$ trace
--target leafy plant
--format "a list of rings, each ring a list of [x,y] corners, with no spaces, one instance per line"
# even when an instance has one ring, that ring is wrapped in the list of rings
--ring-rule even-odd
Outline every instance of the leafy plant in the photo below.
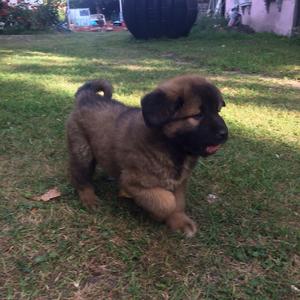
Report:
[[[45,30],[53,25],[58,23],[58,9],[60,2],[51,0],[48,0],[47,3],[37,6],[32,7],[27,3],[22,2],[15,6],[8,6],[4,13],[0,14],[1,19],[5,24],[4,33],[18,33],[31,30]]]
[[[40,30],[44,30],[51,26],[51,25],[59,23],[58,22],[59,17],[58,12],[58,7],[59,3],[57,3],[51,0],[50,0],[46,3],[48,4],[38,6],[32,15],[33,25],[34,28]]]
[[[24,3],[21,3],[17,5],[18,6],[8,8],[8,13],[6,23],[6,29],[8,29],[7,27],[11,27],[9,29],[13,29],[13,31],[21,31],[28,30],[31,28],[32,24],[32,12],[29,8],[28,4]]]
[[[5,2],[1,0],[0,1],[0,20],[1,22],[4,21],[4,20],[8,13],[8,4]]]

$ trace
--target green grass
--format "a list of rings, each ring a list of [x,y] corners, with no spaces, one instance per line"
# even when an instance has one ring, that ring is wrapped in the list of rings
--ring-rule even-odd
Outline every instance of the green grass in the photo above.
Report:
[[[202,31],[196,27],[189,38],[174,40],[135,41],[128,33],[87,33],[63,35],[7,36],[0,37],[0,222],[0,299],[295,299],[300,296],[296,289],[300,289],[299,219],[300,137],[300,98],[300,46],[299,39],[288,39],[267,34],[243,35],[237,33]],[[130,105],[138,105],[141,97],[163,79],[185,73],[197,73],[208,77],[221,88],[227,103],[222,113],[230,129],[230,139],[221,151],[211,158],[200,161],[190,181],[188,193],[188,212],[199,225],[199,230],[195,238],[185,239],[179,234],[171,233],[162,225],[156,223],[138,208],[117,198],[117,188],[114,183],[104,181],[101,173],[96,176],[97,192],[101,200],[101,207],[97,213],[91,215],[81,207],[76,194],[68,182],[66,169],[65,120],[73,105],[73,96],[77,88],[88,79],[105,78],[114,83],[115,97]],[[58,200],[42,203],[30,199],[57,185],[63,194]],[[206,199],[209,193],[216,194],[220,200],[210,205]]]

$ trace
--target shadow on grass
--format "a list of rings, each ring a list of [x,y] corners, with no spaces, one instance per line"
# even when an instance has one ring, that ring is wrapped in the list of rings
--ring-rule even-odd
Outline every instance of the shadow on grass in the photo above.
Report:
[[[73,99],[68,92],[50,92],[35,82],[2,80],[0,106],[3,111],[1,118],[6,131],[1,144],[10,149],[1,158],[6,160],[0,173],[6,175],[1,182],[4,197],[0,204],[2,257],[8,262],[2,274],[0,288],[4,287],[6,292],[13,294],[12,298],[28,297],[73,298],[93,272],[90,268],[91,262],[97,263],[102,276],[94,284],[103,287],[103,278],[113,279],[117,287],[109,290],[103,299],[111,297],[113,292],[117,300],[125,289],[132,297],[143,298],[148,295],[154,299],[166,293],[175,299],[198,299],[200,294],[209,299],[232,299],[252,297],[262,298],[293,299],[294,294],[289,287],[295,284],[296,265],[293,258],[297,256],[298,237],[296,232],[298,217],[297,189],[299,174],[299,153],[296,147],[268,137],[254,139],[252,129],[229,121],[230,139],[220,152],[208,159],[200,161],[191,179],[188,191],[188,210],[199,226],[199,232],[193,240],[185,240],[179,235],[174,235],[150,219],[145,213],[130,202],[124,202],[117,198],[117,186],[96,176],[95,183],[101,202],[100,211],[90,216],[80,206],[78,198],[65,177],[66,156],[63,139],[63,122],[56,120],[65,117],[71,108]],[[37,203],[26,198],[29,192],[35,195],[55,185],[64,192],[59,201],[51,203]],[[110,75],[111,80],[132,86],[115,69]],[[172,75],[169,70],[165,73],[145,73],[145,88],[149,86],[149,77]],[[221,201],[211,204],[206,201],[207,193],[215,193]],[[141,80],[140,72],[130,70],[129,75]],[[113,265],[118,267],[113,276],[105,271]],[[64,69],[67,76],[76,77],[78,73]],[[89,64],[84,73],[86,77],[92,67]],[[260,106],[258,99],[252,99],[254,106]],[[268,98],[263,105],[270,105],[272,99]],[[60,70],[51,68],[52,75]],[[136,83],[131,90],[138,90]],[[158,79],[151,77],[151,83]],[[53,140],[52,144],[48,141],[49,137]],[[13,181],[13,185],[6,184]]]
[[[17,80],[11,80],[7,79],[5,80],[1,80],[0,85],[1,92],[0,93],[1,100],[0,107],[3,113],[5,112],[1,121],[11,118],[12,123],[21,124],[21,122],[25,125],[30,122],[31,117],[57,117],[67,113],[70,109],[75,97],[71,97],[66,91],[62,90],[59,92],[49,92],[46,88],[41,85],[39,85],[37,81],[32,82],[19,79]],[[13,118],[13,114],[17,114],[19,118]]]
[[[48,54],[63,55],[74,58],[97,59],[103,57],[131,59],[142,57],[155,58],[159,55],[172,51],[180,60],[189,59],[197,68],[210,67],[211,70],[238,70],[242,72],[259,73],[265,74],[269,72],[275,76],[289,76],[293,79],[300,75],[295,62],[299,59],[299,40],[283,38],[268,34],[260,34],[250,35],[210,32],[198,32],[194,29],[194,33],[187,38],[175,40],[160,40],[136,41],[127,33],[110,34],[84,33],[67,36],[60,36],[50,35],[39,39],[31,38],[30,49]],[[21,46],[24,50],[29,48],[26,44]],[[289,55],[285,55],[288,51]]]
[[[110,64],[109,61],[105,63],[72,64],[72,67],[50,66],[44,66],[28,64],[24,64],[13,68],[14,73],[50,76],[65,76],[68,78],[77,78],[78,87],[88,79],[93,79],[103,77],[109,79],[114,84],[120,85],[116,91],[127,96],[132,95],[132,90],[142,93],[149,91],[149,82],[155,84],[164,79],[173,76],[179,75],[181,71],[169,65],[163,68],[159,68],[152,70],[143,69],[143,67],[135,71],[130,69],[130,64],[126,64],[122,67],[115,64]],[[237,79],[235,75],[226,74],[219,76],[214,80],[220,87],[229,88],[233,90],[235,94],[232,98],[235,97],[235,103],[241,104],[250,103],[259,106],[269,106],[270,108],[283,109],[294,111],[299,111],[298,96],[299,88],[288,85],[261,81],[257,78],[249,77],[245,76]],[[11,91],[17,91],[30,92],[33,88],[37,89],[37,93],[44,97],[45,93],[49,94],[49,91],[45,91],[36,85],[19,80],[2,80],[1,85],[5,90],[5,86],[9,86]],[[140,78],[144,78],[148,85],[142,82]],[[78,77],[83,78],[81,83]],[[125,83],[128,87],[122,88]],[[75,83],[74,79],[69,82]]]
[[[211,158],[200,161],[191,179],[187,196],[188,212],[198,224],[199,230],[195,238],[187,241],[178,234],[172,234],[163,226],[151,220],[147,214],[130,201],[117,198],[118,189],[116,183],[104,180],[102,171],[95,178],[96,191],[101,201],[99,211],[94,214],[88,214],[82,209],[77,196],[64,176],[64,162],[59,158],[52,162],[50,174],[37,174],[34,167],[36,158],[35,150],[28,154],[28,164],[23,165],[22,169],[14,170],[20,177],[15,190],[25,195],[28,187],[33,188],[32,192],[37,193],[34,189],[38,187],[46,190],[55,183],[64,192],[59,202],[49,203],[36,203],[18,195],[17,202],[13,202],[16,192],[10,194],[1,205],[5,208],[0,216],[4,216],[3,222],[11,229],[4,234],[14,241],[14,248],[4,255],[10,255],[10,260],[14,263],[11,269],[17,281],[23,277],[23,289],[27,287],[27,294],[38,288],[38,295],[50,293],[52,298],[62,291],[67,299],[77,291],[69,281],[61,280],[59,289],[55,285],[55,280],[62,271],[75,282],[80,274],[81,282],[86,282],[92,273],[88,265],[98,259],[100,265],[117,265],[122,274],[115,271],[120,287],[128,287],[128,279],[134,272],[137,282],[145,293],[161,293],[167,289],[171,295],[182,292],[188,299],[199,286],[208,293],[207,276],[215,277],[209,284],[217,298],[226,295],[226,299],[233,295],[228,286],[234,284],[239,291],[245,291],[251,278],[260,278],[259,291],[255,289],[249,292],[265,297],[290,295],[290,285],[294,284],[290,269],[292,265],[292,258],[296,253],[297,235],[292,223],[298,217],[292,213],[297,209],[297,201],[288,201],[296,196],[299,154],[295,149],[272,140],[264,141],[247,138],[249,131],[233,123],[228,126],[231,131],[231,138],[221,151]],[[209,205],[206,199],[208,193],[218,194],[220,201]],[[55,287],[49,292],[41,283]],[[249,269],[245,278],[241,278],[245,273],[246,265]],[[268,291],[269,282],[272,282],[272,291]],[[30,171],[19,175],[26,169]],[[15,251],[23,249],[21,254]],[[234,278],[228,276],[235,273]]]
[[[277,143],[271,140],[263,141],[247,138],[247,129],[240,129],[234,125],[230,126],[232,133],[230,139],[220,152],[208,159],[200,159],[198,164],[190,180],[187,196],[188,209],[199,224],[202,232],[207,230],[212,232],[205,238],[215,244],[219,244],[230,226],[230,236],[235,232],[242,234],[240,226],[246,219],[248,228],[245,232],[246,235],[254,233],[250,227],[255,228],[261,226],[253,220],[264,223],[269,221],[273,223],[284,221],[284,217],[288,212],[290,221],[293,217],[296,221],[297,215],[292,216],[291,212],[297,210],[297,181],[300,175],[299,166],[300,156],[298,151],[288,145]],[[133,217],[139,220],[140,226],[148,216],[130,200],[118,198],[118,186],[116,181],[107,181],[103,172],[98,172],[94,179],[97,194],[101,200],[101,204],[109,211],[113,218],[122,218],[126,220]],[[213,204],[207,203],[207,197],[209,193],[217,194],[221,201]]]
[[[168,248],[161,240],[161,246],[172,256],[176,257],[181,267],[172,265],[175,270],[186,270],[187,265],[192,270],[197,270],[198,276],[202,277],[215,261],[215,254],[221,260],[226,257],[228,265],[226,267],[239,265],[241,267],[247,265],[258,264],[260,271],[260,276],[270,276],[275,283],[273,293],[280,295],[289,293],[289,285],[293,280],[288,271],[292,264],[290,258],[297,253],[297,235],[296,231],[297,215],[292,213],[299,208],[296,199],[297,191],[297,180],[300,174],[296,163],[300,158],[299,153],[285,145],[278,144],[271,141],[265,142],[246,138],[246,128],[241,131],[233,126],[231,139],[218,154],[199,163],[190,181],[187,198],[188,212],[198,224],[199,228],[197,236],[190,242],[184,242],[181,235],[174,235],[161,225],[151,220],[148,215],[131,201],[117,198],[117,187],[116,182],[109,182],[103,179],[103,172],[95,178],[96,191],[101,200],[101,211],[96,217],[100,223],[104,215],[109,221],[113,235],[124,239],[123,232],[130,233],[128,239],[133,249],[137,247],[140,253],[129,264],[134,264],[134,269],[143,272],[142,262],[145,257],[141,254],[148,251],[148,247],[156,240],[167,239]],[[76,196],[72,195],[72,202],[68,202],[69,195],[64,195],[64,204],[76,210],[80,207]],[[141,232],[148,242],[141,246],[134,237],[136,232]],[[208,193],[217,194],[219,201],[213,204],[207,203],[206,198]],[[153,266],[160,261],[161,257],[158,253],[153,257],[149,257]],[[286,281],[280,280],[283,273]],[[252,271],[248,271],[248,276],[253,275]],[[276,272],[281,272],[280,276],[276,277]],[[287,198],[295,200],[287,202]],[[280,152],[280,159],[276,156]]]

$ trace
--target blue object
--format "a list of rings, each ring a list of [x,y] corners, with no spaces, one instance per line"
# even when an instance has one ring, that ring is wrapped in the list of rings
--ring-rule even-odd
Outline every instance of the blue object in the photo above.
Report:
[[[98,25],[97,22],[98,21],[92,20],[90,22],[91,27],[92,26],[97,26]]]

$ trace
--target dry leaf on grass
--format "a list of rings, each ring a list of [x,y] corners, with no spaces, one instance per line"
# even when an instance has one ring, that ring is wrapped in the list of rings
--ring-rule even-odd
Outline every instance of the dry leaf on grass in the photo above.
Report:
[[[39,201],[43,201],[46,202],[61,196],[61,193],[57,187],[55,187],[49,190],[45,193],[43,195],[34,197],[33,200]]]

